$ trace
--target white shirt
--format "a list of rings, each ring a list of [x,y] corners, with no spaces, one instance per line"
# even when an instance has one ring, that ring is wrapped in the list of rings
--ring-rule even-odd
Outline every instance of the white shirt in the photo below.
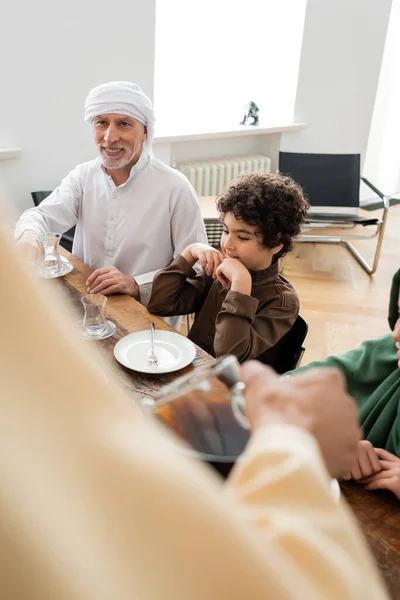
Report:
[[[196,242],[208,243],[197,197],[189,181],[180,172],[169,167],[154,157],[144,152],[138,162],[133,166],[128,181],[117,187],[102,166],[100,158],[79,165],[64,178],[61,185],[37,207],[25,211],[17,223],[15,234],[16,239],[26,230],[32,230],[38,233],[49,231],[63,233],[76,224],[76,231],[73,244],[72,253],[94,269],[106,266],[114,266],[124,273],[134,277],[140,287],[141,301],[146,304],[148,299],[154,274],[169,265],[174,257],[182,252],[187,245]]]

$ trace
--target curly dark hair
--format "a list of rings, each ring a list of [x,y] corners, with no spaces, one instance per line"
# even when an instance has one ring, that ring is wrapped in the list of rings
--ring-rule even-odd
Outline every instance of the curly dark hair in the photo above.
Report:
[[[275,173],[264,174],[260,173],[246,173],[230,183],[226,191],[215,200],[221,219],[227,212],[232,212],[236,218],[242,220],[252,226],[259,226],[263,237],[263,245],[268,248],[273,248],[283,243],[283,248],[274,256],[275,260],[289,252],[293,247],[293,238],[299,235],[309,206],[301,188],[291,177]]]

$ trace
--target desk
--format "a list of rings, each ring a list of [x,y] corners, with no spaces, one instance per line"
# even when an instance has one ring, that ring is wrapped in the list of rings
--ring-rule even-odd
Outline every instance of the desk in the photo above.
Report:
[[[393,600],[400,600],[400,503],[392,494],[383,492],[366,492],[361,485],[346,481],[342,486],[342,492],[353,511],[367,539],[391,594]],[[96,345],[113,366],[118,382],[128,395],[137,394],[151,396],[160,391],[163,385],[172,381],[182,374],[189,372],[198,366],[212,365],[215,360],[198,346],[194,363],[180,372],[157,376],[153,376],[137,373],[124,368],[114,359],[113,352],[114,345],[120,338],[129,333],[149,328],[152,320],[156,323],[157,329],[174,330],[161,319],[152,315],[141,305],[133,299],[122,294],[108,297],[106,308],[107,317],[113,320],[117,325],[117,332],[110,338],[96,342],[88,341],[87,343]],[[80,308],[80,297],[87,293],[85,283],[92,270],[80,260],[61,248],[60,253],[69,259],[75,267],[73,272],[57,281],[76,307]]]
[[[116,361],[113,354],[113,350],[116,342],[127,334],[146,329],[150,330],[151,320],[155,323],[157,329],[176,331],[160,318],[149,313],[146,308],[129,296],[123,295],[113,295],[108,297],[105,309],[107,318],[111,319],[117,326],[116,332],[112,337],[98,341],[88,341],[87,344],[95,344],[100,351],[108,360],[112,366],[119,383],[126,393],[133,396],[137,393],[143,396],[153,396],[166,384],[200,366],[211,365],[216,360],[203,350],[196,346],[196,357],[192,364],[184,369],[170,374],[158,375],[148,375],[135,372],[125,368]],[[72,255],[66,249],[60,248],[60,254],[66,257],[74,266],[74,271],[56,281],[63,287],[63,292],[67,295],[73,306],[83,317],[83,308],[80,302],[80,298],[87,293],[85,282],[93,270],[80,260]]]
[[[400,600],[400,502],[392,493],[383,491],[367,492],[362,485],[355,482],[343,482],[341,486],[342,492],[353,512],[368,542],[390,594],[393,600]]]

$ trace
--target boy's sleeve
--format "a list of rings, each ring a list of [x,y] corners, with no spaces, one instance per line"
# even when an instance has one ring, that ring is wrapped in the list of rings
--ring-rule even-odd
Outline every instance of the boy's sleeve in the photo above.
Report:
[[[259,309],[259,300],[251,296],[230,290],[227,294],[216,320],[216,329],[214,341],[214,349],[217,357],[227,354],[234,354],[240,362],[255,358],[276,344],[290,329],[296,320],[299,310],[299,302],[296,293],[276,296]]]
[[[169,267],[158,272],[154,277],[151,296],[147,307],[149,311],[154,314],[165,316],[181,315],[196,312],[201,308],[207,293],[207,276],[203,273],[198,275],[185,259],[179,254],[173,261]]]

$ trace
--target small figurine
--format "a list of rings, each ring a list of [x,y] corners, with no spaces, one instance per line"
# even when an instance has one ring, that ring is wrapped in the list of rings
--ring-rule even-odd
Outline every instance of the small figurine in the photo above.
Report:
[[[242,125],[250,125],[257,126],[259,123],[259,119],[258,112],[259,114],[259,109],[258,107],[254,102],[250,101],[246,106],[245,110],[246,110],[243,120],[239,123]],[[250,119],[253,119],[253,121],[249,123]]]

